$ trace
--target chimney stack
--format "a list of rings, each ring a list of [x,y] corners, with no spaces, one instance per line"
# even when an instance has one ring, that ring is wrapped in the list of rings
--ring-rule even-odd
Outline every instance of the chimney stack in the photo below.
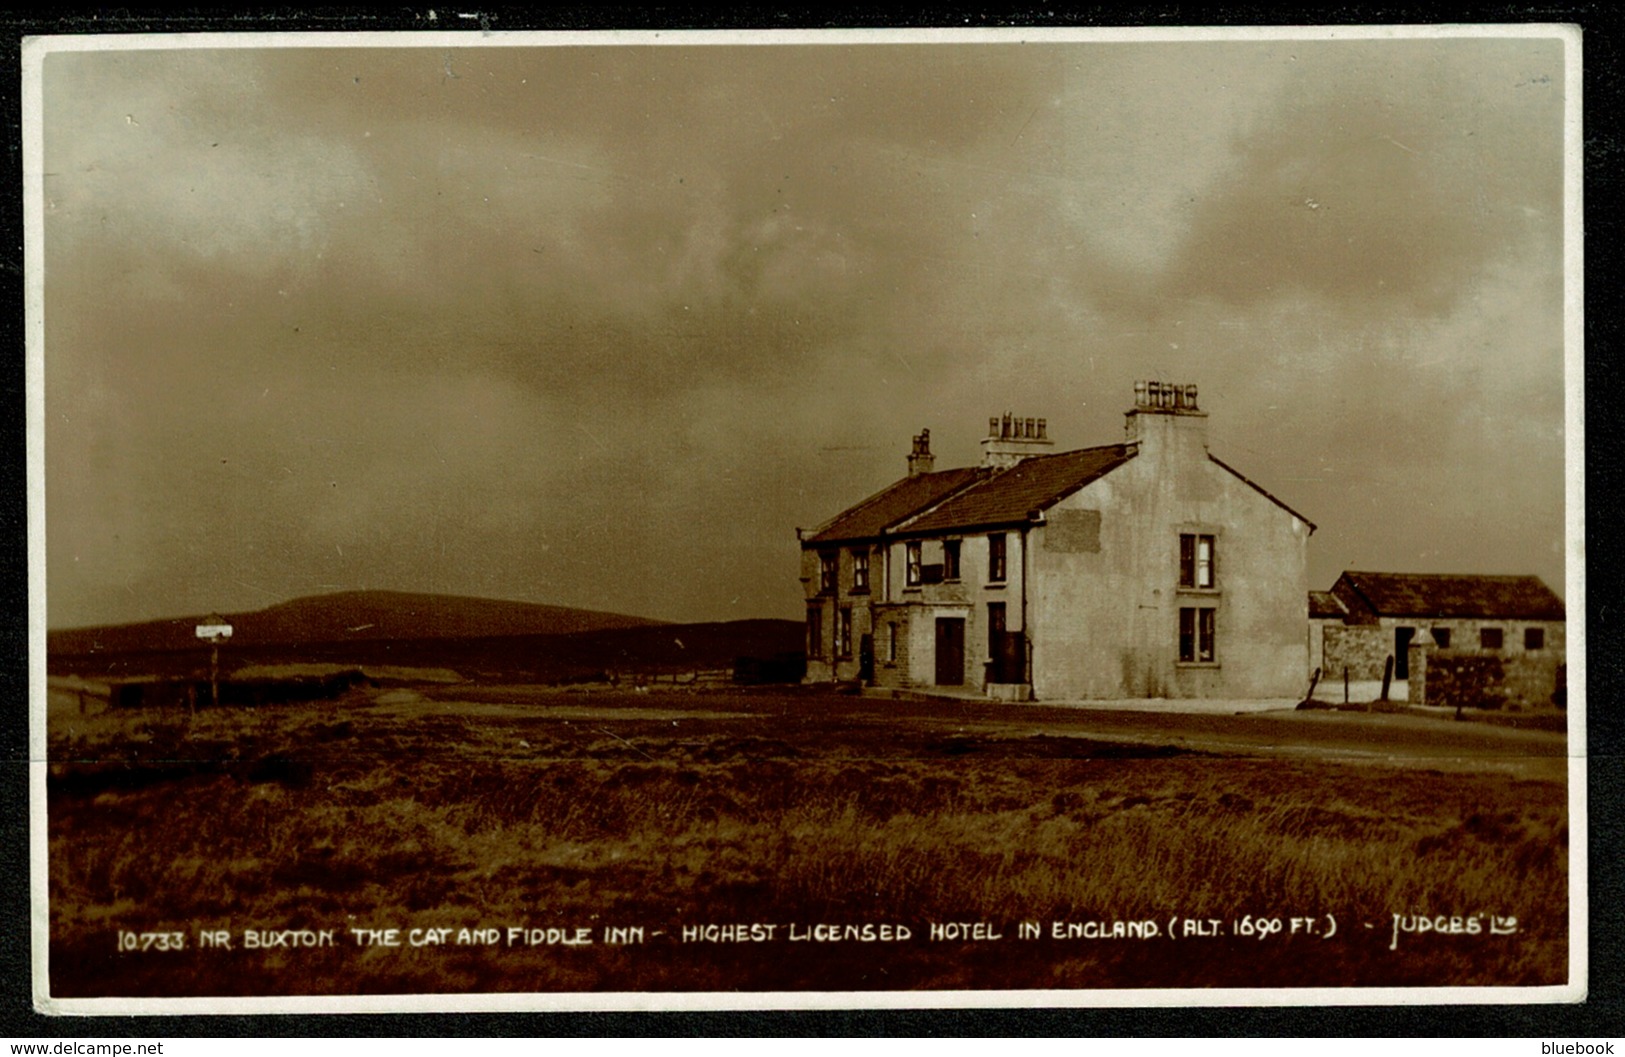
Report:
[[[1047,436],[1047,420],[1042,418],[1017,418],[1007,412],[1001,417],[990,417],[989,435],[981,442],[983,450],[982,466],[1005,470],[1030,456],[1047,454],[1054,444]]]
[[[934,456],[930,453],[929,442],[930,434],[928,429],[922,429],[921,433],[913,437],[912,450],[907,460],[909,477],[932,473],[934,466]]]
[[[1151,380],[1135,382],[1135,406],[1126,415],[1126,441],[1141,445],[1142,450],[1173,451],[1183,446],[1192,447],[1192,454],[1205,455],[1207,448],[1207,413],[1199,409],[1197,384],[1175,384]]]

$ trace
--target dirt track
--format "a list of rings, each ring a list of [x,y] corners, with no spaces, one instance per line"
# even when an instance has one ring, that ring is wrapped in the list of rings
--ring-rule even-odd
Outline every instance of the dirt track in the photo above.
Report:
[[[464,696],[477,696],[480,704],[514,703],[539,721],[593,720],[628,725],[650,722],[657,710],[659,723],[721,724],[751,736],[768,737],[815,723],[830,754],[884,755],[901,722],[913,730],[985,740],[1025,739],[1037,736],[1113,741],[1225,754],[1306,756],[1357,763],[1453,770],[1499,770],[1527,778],[1562,781],[1566,774],[1567,738],[1559,733],[1398,714],[1295,711],[1194,714],[1003,704],[960,699],[898,700],[793,691],[717,693],[577,693],[537,695],[523,688],[482,688],[473,695],[450,686],[432,692],[440,707],[470,706]]]

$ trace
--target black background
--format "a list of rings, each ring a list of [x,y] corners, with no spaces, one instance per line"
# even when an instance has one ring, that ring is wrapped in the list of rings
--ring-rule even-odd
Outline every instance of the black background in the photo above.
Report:
[[[431,23],[428,9],[264,8],[248,12],[198,7],[160,13],[117,8],[36,16],[0,11],[0,107],[4,115],[6,181],[14,193],[0,197],[0,341],[8,353],[0,362],[0,647],[0,959],[0,1036],[50,1038],[232,1036],[491,1036],[1022,1035],[1147,1036],[1520,1036],[1555,1040],[1625,1035],[1625,960],[1622,955],[1621,731],[1621,639],[1617,629],[1625,610],[1611,599],[1622,479],[1617,435],[1625,420],[1617,403],[1622,283],[1618,266],[1625,143],[1619,134],[1622,17],[1600,3],[1508,4],[1468,8],[1410,5],[1232,5],[1213,11],[1175,5],[1094,8],[1065,4],[1019,9],[958,6],[840,13],[824,6],[732,6],[726,11],[670,5],[633,6],[614,12],[590,6],[562,7],[543,14],[505,7],[440,9]],[[205,32],[574,30],[587,29],[747,29],[1014,26],[1405,24],[1420,23],[1572,23],[1583,27],[1585,140],[1586,418],[1586,549],[1605,560],[1587,564],[1590,998],[1578,1005],[1083,1009],[846,1010],[787,1012],[286,1015],[198,1017],[44,1017],[31,1007],[27,737],[28,614],[25,421],[25,362],[20,94],[20,41],[29,35]]]

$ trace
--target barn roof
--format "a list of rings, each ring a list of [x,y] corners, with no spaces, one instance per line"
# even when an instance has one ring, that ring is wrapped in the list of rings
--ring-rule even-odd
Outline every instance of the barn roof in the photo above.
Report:
[[[1348,610],[1341,600],[1333,593],[1329,591],[1309,591],[1309,618],[1335,618],[1340,619],[1348,616]]]
[[[804,539],[804,544],[827,543],[876,537],[889,527],[939,502],[985,475],[986,471],[974,466],[937,472],[918,474],[904,478],[841,513]]]
[[[1344,585],[1377,616],[1411,617],[1564,620],[1565,604],[1537,576],[1499,576],[1391,573],[1344,571],[1333,591]]]
[[[912,534],[1021,522],[1127,462],[1137,452],[1133,445],[1119,444],[1029,458],[954,495],[916,519],[900,526],[900,530]]]

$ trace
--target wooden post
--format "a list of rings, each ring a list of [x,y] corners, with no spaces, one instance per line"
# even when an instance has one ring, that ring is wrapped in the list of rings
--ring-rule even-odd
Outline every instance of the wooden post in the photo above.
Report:
[[[1389,701],[1391,681],[1395,666],[1395,655],[1389,654],[1386,659],[1380,700],[1385,703]]]
[[[1344,705],[1349,705],[1349,669],[1345,664],[1343,672],[1344,694]]]
[[[211,640],[211,694],[210,701],[211,707],[219,707],[218,690],[218,639]]]

